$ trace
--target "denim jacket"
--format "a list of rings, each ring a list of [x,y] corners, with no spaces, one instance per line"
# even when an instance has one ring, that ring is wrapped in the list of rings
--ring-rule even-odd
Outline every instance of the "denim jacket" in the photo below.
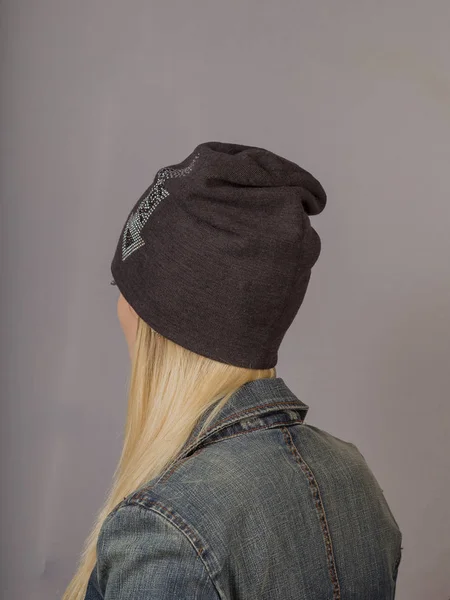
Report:
[[[204,419],[199,422],[178,458],[166,472],[132,493],[117,505],[104,521],[97,543],[97,562],[90,577],[85,600],[389,600],[394,598],[398,568],[400,563],[402,534],[374,475],[356,446],[303,421],[309,407],[299,400],[280,377],[248,382],[235,392],[201,439],[194,440]]]

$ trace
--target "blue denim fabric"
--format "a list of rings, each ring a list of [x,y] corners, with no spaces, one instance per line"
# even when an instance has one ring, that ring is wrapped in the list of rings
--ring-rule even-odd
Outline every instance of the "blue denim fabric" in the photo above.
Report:
[[[400,563],[402,534],[374,475],[356,446],[304,422],[308,407],[279,378],[250,381],[236,392],[200,440],[194,440],[203,420],[198,424],[177,460],[162,476],[147,483],[120,502],[104,521],[97,543],[97,561],[89,582],[85,600],[389,600],[394,598],[398,568]]]

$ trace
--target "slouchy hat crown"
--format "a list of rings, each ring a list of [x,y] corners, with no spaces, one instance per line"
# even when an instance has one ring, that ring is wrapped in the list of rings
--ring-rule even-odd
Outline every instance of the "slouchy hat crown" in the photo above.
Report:
[[[326,194],[318,180],[299,165],[263,148],[223,142],[200,143],[182,162],[159,169],[148,188],[133,206],[122,229],[111,265],[112,276],[120,291],[139,316],[157,332],[191,351],[218,361],[246,368],[265,369],[274,367],[278,360],[278,349],[304,298],[313,266],[321,251],[320,237],[310,223],[309,216],[319,214],[326,205]]]

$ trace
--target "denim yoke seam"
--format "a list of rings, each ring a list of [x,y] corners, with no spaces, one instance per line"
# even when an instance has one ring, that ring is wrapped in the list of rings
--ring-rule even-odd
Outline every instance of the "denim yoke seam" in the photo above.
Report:
[[[218,582],[216,582],[212,574],[208,561],[210,561],[215,568],[216,573],[218,570],[217,561],[212,551],[203,541],[199,533],[177,513],[163,502],[148,498],[144,490],[133,496],[134,497],[125,504],[128,506],[135,505],[145,510],[149,510],[155,512],[175,527],[186,537],[204,566],[206,573],[218,595],[219,598],[225,600],[226,597]]]
[[[294,459],[299,465],[305,475],[306,475],[313,498],[315,507],[319,520],[325,545],[328,569],[332,585],[333,593],[333,600],[341,600],[341,592],[337,572],[333,549],[332,542],[325,511],[318,484],[313,472],[301,455],[294,443],[293,439],[288,429],[284,427],[281,430],[288,448]]]

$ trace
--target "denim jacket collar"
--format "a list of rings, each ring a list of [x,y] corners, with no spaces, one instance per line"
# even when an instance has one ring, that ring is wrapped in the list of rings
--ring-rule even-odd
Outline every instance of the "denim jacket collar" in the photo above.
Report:
[[[302,423],[307,413],[309,406],[302,402],[290,389],[281,377],[254,380],[246,383],[237,390],[215,417],[205,432],[197,439],[201,427],[214,405],[202,416],[189,437],[178,459],[183,458],[205,445],[246,431],[276,426],[285,423]]]

